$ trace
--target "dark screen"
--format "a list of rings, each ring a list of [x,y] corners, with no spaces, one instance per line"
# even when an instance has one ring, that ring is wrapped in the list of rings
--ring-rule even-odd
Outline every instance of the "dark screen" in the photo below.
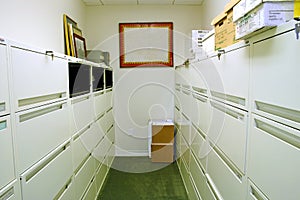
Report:
[[[78,63],[69,63],[69,87],[70,97],[73,97],[89,93],[90,87],[90,66]]]
[[[106,89],[109,88],[113,87],[113,72],[110,70],[105,70],[105,75]]]
[[[104,88],[104,69],[100,67],[93,67],[92,70],[92,75],[93,91],[97,91],[105,89]]]

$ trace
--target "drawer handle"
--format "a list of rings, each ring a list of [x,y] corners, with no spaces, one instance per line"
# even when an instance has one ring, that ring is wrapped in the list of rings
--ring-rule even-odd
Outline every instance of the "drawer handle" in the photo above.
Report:
[[[65,192],[70,186],[72,181],[72,178],[70,178],[67,182],[61,189],[53,199],[54,200],[56,200],[60,199]]]
[[[233,117],[238,120],[243,121],[244,121],[244,117],[245,117],[244,115],[232,110],[227,107],[224,106],[226,105],[223,106],[216,103],[211,102],[211,105],[215,108],[224,113],[226,113],[226,114],[231,116],[232,117]]]
[[[91,153],[85,157],[79,165],[74,172],[75,175],[77,175],[80,170],[88,160],[91,156]]]
[[[7,121],[5,120],[6,121],[1,121],[0,124],[0,131],[6,129],[7,127]]]
[[[208,175],[210,174],[205,173],[205,174],[209,188],[211,189],[214,195],[217,200],[223,200],[222,196],[221,195],[217,189],[217,188],[213,182],[210,176]]]
[[[99,121],[100,119],[104,117],[105,113],[100,114],[98,117],[97,117],[95,121]]]
[[[6,110],[6,106],[4,101],[3,103],[0,103],[0,112],[5,111]]]
[[[208,102],[207,101],[207,98],[203,97],[200,95],[194,93],[193,96],[194,98],[204,103]]]
[[[114,107],[110,107],[106,112],[106,113],[110,112],[113,108]]]
[[[227,94],[221,93],[222,92],[211,91],[212,96],[217,98],[225,100],[239,105],[245,106],[245,102],[246,102],[245,98],[235,96]]]
[[[29,120],[40,116],[45,115],[58,110],[63,109],[63,104],[59,104],[61,105],[57,105],[46,108],[32,112],[21,115],[20,114],[19,121],[20,122],[24,122]]]
[[[300,111],[295,110],[282,107],[258,101],[255,101],[256,106],[257,110],[258,110],[275,115],[281,117],[300,123]]]
[[[189,121],[189,120],[188,116],[184,113],[182,113],[182,115],[185,119],[185,120]]]
[[[192,87],[192,88],[194,91],[203,95],[207,95],[207,89],[200,88],[193,86]]]
[[[263,195],[261,191],[255,189],[253,185],[250,185],[250,196],[251,194],[254,199],[255,197],[255,200],[268,200],[268,198],[267,198]]]
[[[100,96],[104,94],[104,91],[101,91],[94,94],[95,97]]]
[[[183,89],[182,92],[187,95],[190,95],[191,92],[189,90]]]
[[[30,105],[43,102],[59,99],[66,97],[66,93],[64,92],[62,93],[58,93],[47,95],[35,97],[22,99],[18,100],[18,106],[21,107]]]
[[[85,96],[83,97],[77,98],[72,100],[71,103],[71,104],[75,104],[89,99],[91,97],[87,96]]]
[[[288,143],[293,146],[299,149],[300,149],[300,135],[298,136],[291,133],[287,131],[285,131],[281,129],[266,123],[261,121],[262,120],[255,119],[255,126],[259,129],[281,140]]]
[[[108,128],[107,133],[109,133],[114,126],[114,124],[113,124]]]
[[[222,151],[221,153],[221,150],[214,145],[210,142],[209,142],[211,146],[215,146],[213,148],[216,153],[224,162],[227,166],[232,172],[236,177],[237,178],[241,181],[243,176],[243,173],[241,172],[240,171],[230,159],[228,158],[227,157]]]
[[[36,166],[31,170],[30,170],[27,172],[25,172],[25,180],[27,182],[29,181],[39,172],[46,166],[51,162],[57,157],[61,154],[68,148],[70,147],[70,142],[64,145],[64,146],[60,148],[50,156],[43,161],[42,163],[37,166]],[[21,177],[21,178],[24,177],[22,174]]]
[[[91,128],[91,125],[89,125],[87,126],[78,133],[73,137],[73,141],[75,141],[89,129]]]
[[[10,199],[10,196],[11,198],[14,194],[14,187],[12,187],[8,189],[4,194],[0,195],[0,200],[6,200]]]

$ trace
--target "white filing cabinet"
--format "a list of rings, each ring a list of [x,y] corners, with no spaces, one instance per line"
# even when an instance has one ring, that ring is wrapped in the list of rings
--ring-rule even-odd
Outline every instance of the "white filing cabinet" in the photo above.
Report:
[[[250,61],[250,46],[242,46],[236,49],[232,49],[227,50],[225,54],[222,54],[219,59],[217,56],[211,58],[211,68],[215,68],[216,72],[220,77],[223,87],[219,87],[218,85],[214,84],[210,88],[213,98],[221,99],[228,103],[238,107],[244,108],[248,108],[248,104],[249,98],[248,99],[249,85]]]
[[[211,101],[213,109],[213,117],[211,126],[209,132],[208,136],[212,144],[218,146],[221,150],[233,163],[241,172],[245,173],[246,147],[247,149],[247,131],[248,113],[240,109],[235,108],[215,101]]]
[[[0,116],[4,114],[8,114],[10,110],[9,99],[8,80],[8,73],[7,62],[8,58],[7,53],[7,46],[4,44],[0,43]]]
[[[299,141],[300,131],[257,115],[253,115],[251,119],[251,125],[250,142],[248,164],[248,176],[261,191],[270,199],[275,200],[284,199],[295,200],[299,198],[300,194],[297,183],[300,178],[299,167],[300,169],[300,158]]]
[[[59,102],[48,105],[16,113],[16,138],[18,149],[19,168],[22,172],[31,166],[70,137],[69,128],[68,111],[68,107],[66,102]]]
[[[300,71],[299,65],[300,61],[299,51],[300,53],[300,40],[295,40],[295,33],[294,29],[277,36],[265,39],[266,38],[257,38],[258,42],[254,43],[253,52],[253,74],[252,78],[253,88],[253,93],[252,102],[255,113],[272,115],[271,117],[281,118],[275,120],[283,120],[284,123],[299,129],[300,127],[300,102],[299,104],[300,95],[299,91],[300,85],[300,81],[299,77]]]
[[[24,200],[31,199],[53,199],[70,179],[72,175],[72,164],[71,149],[69,141],[63,146],[59,147],[48,156],[40,161],[40,162],[21,174],[21,178],[22,196]]]
[[[0,198],[6,200],[20,200],[21,198],[21,193],[20,184],[18,180],[15,180],[11,182],[3,188],[0,189]]]
[[[91,124],[94,119],[93,110],[93,103],[91,97],[91,95],[82,95],[84,96],[79,96],[71,99],[71,103],[72,107],[71,112],[71,130],[72,134],[74,134],[79,131],[86,127],[87,125]]]
[[[12,136],[10,115],[6,116],[0,117],[0,158],[1,162],[0,169],[0,178],[1,176],[0,183],[0,190],[6,185],[12,181],[16,178],[15,173],[14,159],[13,148]]]
[[[29,108],[43,104],[64,99],[66,99],[67,94],[68,90],[68,81],[67,60],[62,58],[49,56],[45,54],[45,52],[30,50],[12,46],[11,49],[11,59],[13,79],[13,88],[12,88],[14,97],[13,100],[14,105],[17,111],[23,110]]]
[[[247,181],[245,176],[243,176],[235,171],[232,167],[228,165],[228,162],[227,162],[221,157],[219,152],[217,153],[215,149],[216,148],[212,148],[208,156],[207,172],[210,178],[211,185],[212,185],[215,191],[217,191],[218,195],[218,199],[227,199],[238,200],[245,199],[246,193],[246,187]]]

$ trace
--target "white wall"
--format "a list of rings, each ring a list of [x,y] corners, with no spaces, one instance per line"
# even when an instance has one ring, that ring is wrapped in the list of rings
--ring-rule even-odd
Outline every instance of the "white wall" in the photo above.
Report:
[[[173,96],[175,82],[174,81],[174,69],[169,67],[157,68],[140,68],[120,69],[119,64],[119,38],[118,33],[119,23],[124,22],[173,22],[174,28],[174,58],[175,65],[181,64],[184,60],[184,49],[186,45],[186,39],[190,34],[192,29],[200,29],[201,23],[200,6],[101,6],[97,7],[87,7],[86,25],[87,29],[87,49],[99,49],[111,52],[111,62],[115,72],[114,107],[116,126],[116,145],[120,148],[116,150],[118,155],[145,155],[147,152],[147,127],[149,118],[160,119],[173,118],[174,103]]]
[[[0,22],[1,26],[0,33],[0,37],[3,37],[33,46],[53,50],[57,52],[64,53],[64,44],[63,21],[63,14],[66,14],[78,23],[79,27],[83,30],[83,35],[85,32],[85,7],[81,0],[53,0],[49,1],[33,0],[0,0],[1,9],[0,16]]]
[[[202,29],[206,29],[209,30],[213,29],[213,26],[211,26],[211,21],[219,14],[224,10],[224,6],[231,0],[204,0],[202,4],[201,19],[202,17]]]

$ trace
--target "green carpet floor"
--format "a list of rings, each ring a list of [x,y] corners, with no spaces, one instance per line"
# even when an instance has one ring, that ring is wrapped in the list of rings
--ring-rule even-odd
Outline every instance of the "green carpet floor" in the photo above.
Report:
[[[188,199],[176,162],[171,164],[152,163],[149,158],[143,157],[117,157],[114,161],[113,165],[109,172],[106,180],[97,199],[100,200],[186,200]],[[144,168],[145,172],[142,173]]]

